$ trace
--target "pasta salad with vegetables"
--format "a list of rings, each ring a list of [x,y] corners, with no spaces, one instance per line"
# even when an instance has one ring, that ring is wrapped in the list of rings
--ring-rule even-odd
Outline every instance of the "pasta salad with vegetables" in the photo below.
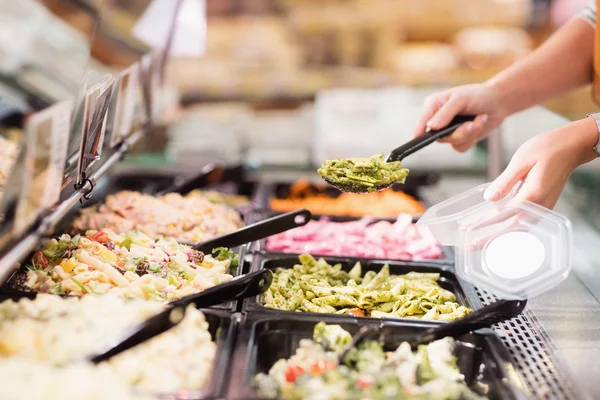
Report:
[[[438,283],[440,273],[426,273],[412,272],[402,275],[392,275],[387,264],[383,266],[379,272],[367,271],[363,276],[361,263],[357,263],[349,272],[343,271],[341,264],[331,265],[321,258],[317,260],[307,253],[299,256],[300,263],[289,269],[277,268],[274,274],[273,282],[262,298],[263,306],[275,309],[293,311],[336,314],[347,314],[357,316],[366,316],[378,318],[410,318],[428,320],[452,321],[468,315],[472,310],[457,303],[455,294],[441,287]]]
[[[260,372],[251,383],[261,396],[271,399],[294,400],[306,399],[319,400],[351,400],[368,399],[373,400],[396,399],[443,400],[468,400],[485,399],[469,388],[457,365],[453,352],[455,344],[454,339],[446,338],[420,346],[415,353],[407,342],[403,342],[395,351],[386,352],[378,341],[368,340],[351,350],[342,365],[338,364],[338,356],[353,337],[339,325],[330,325],[320,322],[315,326],[312,340],[302,339],[297,350],[289,359],[279,359],[266,374]]]
[[[124,234],[119,234],[107,229],[97,231],[87,231],[85,235],[70,236],[65,234],[56,239],[51,239],[36,253],[24,272],[20,272],[12,281],[13,288],[29,291],[56,294],[75,295],[117,293],[127,298],[136,298],[149,300],[170,301],[231,280],[230,269],[238,266],[237,256],[225,248],[215,249],[212,255],[205,254],[166,238],[153,239],[138,231],[130,231]]]

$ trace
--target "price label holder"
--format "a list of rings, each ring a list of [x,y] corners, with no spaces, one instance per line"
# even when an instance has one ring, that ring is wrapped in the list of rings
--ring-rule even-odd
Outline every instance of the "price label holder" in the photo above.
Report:
[[[139,86],[139,63],[136,63],[121,72],[113,90],[113,94],[111,102],[111,106],[108,113],[109,116],[115,116],[107,125],[107,131],[111,132],[110,141],[110,147],[114,148],[130,136],[133,132],[136,113],[136,107],[137,97],[136,92]]]
[[[15,146],[14,157],[13,163],[9,172],[7,172],[6,181],[2,192],[0,195],[0,249],[4,249],[8,243],[12,241],[14,237],[13,233],[14,229],[16,210],[19,197],[22,191],[23,185],[25,166],[26,149],[25,140],[25,135],[21,131],[21,138],[14,142]]]
[[[144,69],[143,60],[135,64],[137,65],[134,72],[136,76],[133,82],[133,105],[132,126],[133,132],[141,129],[149,123],[149,108],[144,87],[144,78],[145,74]]]
[[[159,73],[163,55],[161,51],[156,50],[152,52],[145,54],[140,61],[140,87],[143,100],[145,115],[143,115],[145,123],[151,125],[159,119],[160,107],[159,96],[160,84]]]
[[[70,125],[73,108],[73,103],[70,99],[56,104],[31,116],[27,121],[25,127],[25,151],[22,187],[18,200],[13,230],[16,235],[20,235],[30,228],[43,213],[55,205],[59,201],[68,148]]]
[[[23,131],[19,130],[10,131],[4,130],[0,135],[0,226],[4,226],[3,222],[14,219],[15,210],[17,201],[22,189],[25,154],[25,135]]]
[[[100,159],[103,145],[106,126],[106,119],[111,98],[114,80],[109,74],[100,82],[94,85],[87,90],[85,98],[81,139],[77,169],[76,189],[82,187],[88,179],[89,172],[94,163]]]
[[[80,148],[81,138],[84,128],[83,130],[84,111],[86,96],[88,90],[90,77],[90,72],[84,78],[82,83],[78,91],[74,104],[70,131],[69,145],[67,154],[70,165],[72,165],[74,173],[78,162]]]

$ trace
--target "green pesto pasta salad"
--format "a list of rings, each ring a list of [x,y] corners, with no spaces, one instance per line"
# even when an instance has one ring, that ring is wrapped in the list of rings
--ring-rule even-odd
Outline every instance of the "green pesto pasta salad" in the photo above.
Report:
[[[275,309],[292,311],[337,314],[345,314],[378,318],[408,318],[430,320],[452,321],[468,315],[472,310],[457,303],[455,294],[441,287],[438,283],[440,273],[426,273],[412,272],[402,275],[392,275],[387,264],[379,272],[369,271],[363,274],[361,264],[357,263],[349,272],[343,271],[341,264],[331,265],[321,258],[317,260],[307,253],[299,256],[300,263],[289,269],[277,268],[275,272],[273,282],[262,298],[262,305]]]
[[[254,378],[252,385],[262,397],[271,399],[294,400],[306,399],[317,400],[351,400],[368,399],[372,400],[405,399],[432,400],[466,400],[485,399],[468,388],[457,364],[453,352],[455,341],[451,338],[445,338],[420,347],[415,353],[407,342],[402,343],[394,352],[386,352],[378,341],[364,341],[349,353],[343,365],[339,365],[337,359],[344,346],[351,342],[351,335],[338,325],[330,325],[320,322],[315,326],[312,340],[306,339],[301,340],[298,349],[289,359],[278,360],[266,374],[260,373]]]
[[[172,239],[160,238],[154,239],[138,231],[130,231],[121,235],[107,229],[98,231],[87,231],[85,235],[70,236],[65,234],[58,238],[49,240],[35,255],[27,266],[26,270],[12,280],[13,287],[23,290],[55,294],[75,295],[116,293],[128,298],[164,301],[168,301],[201,291],[212,286],[231,280],[230,267],[239,261],[228,249],[215,249],[212,255],[206,255]]]

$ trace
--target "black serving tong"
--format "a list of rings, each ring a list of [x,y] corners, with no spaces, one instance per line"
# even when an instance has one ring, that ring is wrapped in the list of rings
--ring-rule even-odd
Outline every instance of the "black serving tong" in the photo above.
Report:
[[[163,195],[174,192],[184,195],[195,189],[218,183],[222,180],[224,173],[224,169],[222,166],[215,164],[209,164],[202,168],[202,169],[199,173],[186,178],[175,181],[172,185],[156,193],[156,195]]]
[[[210,254],[214,248],[224,247],[233,248],[248,243],[252,242],[298,227],[306,225],[311,219],[312,215],[308,209],[302,209],[273,217],[244,227],[231,233],[197,244],[191,245],[194,249]]]
[[[85,357],[83,361],[88,361],[96,364],[107,360],[148,340],[178,325],[183,320],[188,305],[193,304],[198,308],[206,308],[212,306],[259,295],[268,289],[272,281],[272,272],[267,269],[239,276],[226,283],[209,288],[200,293],[190,295],[169,303],[168,308],[156,315],[148,319],[129,330],[118,340],[106,345],[99,351]]]
[[[518,301],[500,300],[477,310],[465,317],[453,322],[430,328],[422,332],[408,335],[397,339],[401,342],[408,342],[414,348],[421,344],[427,344],[433,341],[446,337],[451,337],[456,338],[476,330],[484,328],[488,328],[495,324],[511,319],[519,315],[523,310],[527,304],[527,300]],[[380,337],[383,324],[378,326],[362,327],[353,337],[351,342],[344,349],[338,358],[339,364],[342,364],[351,349],[357,346],[364,340],[376,340]]]
[[[408,156],[436,141],[442,138],[449,136],[465,123],[475,120],[475,116],[456,116],[446,127],[439,130],[432,130],[428,128],[424,134],[420,135],[401,146],[393,150],[386,158],[386,162],[390,162],[401,161]],[[344,192],[365,193],[369,192],[359,184],[355,183],[342,184],[333,182],[329,180],[324,179],[331,185]],[[374,186],[376,190],[380,191],[392,186],[393,183]]]
[[[429,127],[424,134],[418,136],[412,140],[393,150],[387,157],[386,162],[401,161],[408,156],[436,141],[440,139],[448,136],[455,132],[459,127],[468,122],[474,121],[475,116],[456,116],[446,127],[439,130],[431,130]]]

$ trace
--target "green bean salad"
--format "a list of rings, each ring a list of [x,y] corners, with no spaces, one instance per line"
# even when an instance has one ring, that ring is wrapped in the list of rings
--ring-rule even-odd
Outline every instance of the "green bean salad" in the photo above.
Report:
[[[387,264],[383,266],[379,272],[369,271],[363,274],[361,264],[357,263],[349,272],[344,271],[341,264],[330,265],[322,258],[318,260],[308,254],[299,255],[299,262],[290,269],[280,268],[275,269],[273,282],[262,298],[262,304],[266,307],[280,310],[335,314],[345,314],[378,318],[405,318],[450,321],[461,318],[469,314],[472,310],[457,303],[455,294],[441,287],[438,283],[440,273],[428,273],[412,272],[402,275],[392,275]]]

